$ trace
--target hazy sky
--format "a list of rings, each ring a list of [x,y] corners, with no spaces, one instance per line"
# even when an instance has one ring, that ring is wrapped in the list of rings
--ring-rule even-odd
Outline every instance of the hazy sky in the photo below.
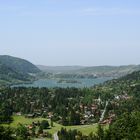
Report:
[[[0,55],[6,54],[19,57],[24,58],[36,64],[51,65],[111,65],[134,64],[140,64],[140,0],[0,0]]]

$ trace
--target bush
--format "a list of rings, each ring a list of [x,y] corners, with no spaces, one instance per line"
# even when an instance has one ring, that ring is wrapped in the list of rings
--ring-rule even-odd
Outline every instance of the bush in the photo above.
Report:
[[[44,129],[48,129],[49,125],[49,122],[47,120],[43,120],[40,125],[42,125],[40,126]]]

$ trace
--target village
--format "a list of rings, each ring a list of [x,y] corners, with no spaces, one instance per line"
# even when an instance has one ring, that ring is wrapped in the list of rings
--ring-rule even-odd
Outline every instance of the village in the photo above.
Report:
[[[76,113],[80,113],[80,125],[86,125],[91,124],[98,123],[102,125],[111,124],[113,120],[114,120],[116,115],[113,109],[114,106],[119,107],[119,102],[122,100],[128,100],[132,98],[133,97],[126,95],[128,94],[123,94],[125,95],[115,95],[113,100],[108,101],[104,102],[101,100],[100,95],[98,99],[93,99],[93,103],[90,105],[88,105],[80,104],[79,107],[80,108],[78,112],[77,110]],[[34,109],[34,112],[29,114],[23,114],[20,112],[15,113],[13,114],[19,116],[23,115],[27,118],[33,118],[42,117],[46,118],[50,120],[54,118],[55,115],[56,114],[48,110],[51,110],[51,104],[49,107],[44,107],[43,105],[41,109]],[[56,122],[60,123],[62,122],[61,118],[63,117],[59,116],[59,120]],[[36,103],[34,102],[30,102],[31,105],[33,105]],[[111,106],[112,110],[107,109],[110,108],[107,106]],[[68,110],[68,107],[65,108]],[[36,121],[35,124],[37,123]]]

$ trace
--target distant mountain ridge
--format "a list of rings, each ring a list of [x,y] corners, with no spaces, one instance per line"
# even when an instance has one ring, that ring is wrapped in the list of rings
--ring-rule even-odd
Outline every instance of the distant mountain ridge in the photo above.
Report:
[[[40,70],[34,65],[28,61],[26,60],[15,57],[10,56],[6,55],[0,55],[0,85],[15,83],[26,81],[31,81],[34,77],[32,75],[37,73],[41,71],[42,70]]]
[[[135,71],[139,71],[140,69],[140,65],[124,65],[122,66],[101,66],[87,67],[80,70],[81,73],[89,73],[87,74],[94,73],[96,75],[100,75],[98,76],[102,75],[107,76],[120,77],[131,73]]]
[[[131,73],[135,71],[139,71],[140,69],[140,65],[136,65],[118,66],[95,66],[91,67],[81,66],[44,66],[40,65],[36,66],[30,62],[26,60],[19,58],[6,55],[0,55],[0,85],[7,84],[11,84],[23,82],[28,82],[32,81],[36,79],[47,78],[61,78],[59,79],[68,78],[92,78],[105,77],[118,78],[126,75]]]
[[[39,68],[43,71],[47,73],[48,72],[53,73],[54,79],[55,77],[60,78],[66,78],[64,77],[69,78],[67,77],[71,78],[75,78],[73,77],[79,78],[81,77],[86,78],[103,77],[112,77],[116,78],[121,77],[128,74],[132,73],[132,72],[140,70],[140,65],[127,65],[125,66],[95,66],[91,67],[81,66],[52,66],[54,67],[50,66],[36,66]]]
[[[67,72],[83,69],[81,68],[86,68],[83,66],[49,66],[41,65],[37,65],[38,68],[43,71],[52,72]]]

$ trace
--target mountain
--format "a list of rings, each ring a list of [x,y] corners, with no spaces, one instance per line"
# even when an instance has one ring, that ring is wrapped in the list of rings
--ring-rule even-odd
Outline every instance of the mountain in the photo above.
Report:
[[[0,58],[0,64],[3,64],[13,69],[22,73],[36,73],[41,71],[34,65],[28,61],[23,59],[10,56],[6,55],[1,55]]]
[[[91,67],[77,66],[56,66],[52,67],[48,66],[43,66],[39,65],[38,68],[47,73],[52,73],[53,78],[87,78],[104,77],[109,77],[116,78],[121,77],[128,74],[132,73],[132,72],[140,70],[140,65],[134,65],[118,66],[95,66]]]
[[[50,72],[58,73],[65,72],[69,72],[79,70],[86,67],[82,66],[47,66],[41,65],[37,65],[38,68],[43,71]]]
[[[117,77],[115,78],[121,77],[128,74],[132,73],[132,72],[140,70],[140,65],[127,65],[125,66],[101,66],[87,67],[80,70],[78,71],[81,73],[96,74],[94,75],[100,76],[104,76],[109,77],[107,76],[112,77]]]
[[[6,55],[1,55],[0,58],[0,85],[10,84],[22,82],[26,81],[30,81],[34,79],[34,78],[33,74],[34,75],[40,72],[40,70],[34,65],[26,60],[10,56]]]

